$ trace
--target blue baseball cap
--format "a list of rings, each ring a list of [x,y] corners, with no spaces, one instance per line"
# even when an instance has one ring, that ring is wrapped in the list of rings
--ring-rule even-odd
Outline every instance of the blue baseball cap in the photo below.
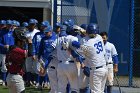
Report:
[[[51,24],[47,21],[43,21],[41,24],[41,26],[46,27],[47,27]]]
[[[45,32],[49,32],[53,30],[51,26],[49,26],[43,31]]]
[[[87,27],[87,33],[90,34],[99,34],[99,28],[98,24],[94,23],[90,23]]]
[[[4,20],[0,20],[0,24],[1,24],[5,25],[6,23],[6,21]]]
[[[20,26],[20,22],[16,21],[16,26],[19,27]]]
[[[11,20],[7,20],[6,23],[8,25],[12,25],[12,21]]]
[[[22,25],[22,27],[27,27],[28,25],[28,23],[27,22],[23,22]]]
[[[12,20],[12,25],[16,25],[17,21],[16,20]]]
[[[61,27],[62,25],[62,24],[58,22],[54,25],[57,27]]]
[[[29,24],[37,24],[39,22],[35,19],[30,19],[29,22]]]

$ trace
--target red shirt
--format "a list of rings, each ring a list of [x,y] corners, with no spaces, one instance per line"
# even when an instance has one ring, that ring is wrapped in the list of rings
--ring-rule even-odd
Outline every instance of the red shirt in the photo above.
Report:
[[[18,74],[23,75],[24,74],[23,69],[22,67],[24,62],[25,62],[25,59],[26,51],[20,48],[15,48],[9,52],[6,57],[6,62],[9,74],[10,73],[20,73]]]

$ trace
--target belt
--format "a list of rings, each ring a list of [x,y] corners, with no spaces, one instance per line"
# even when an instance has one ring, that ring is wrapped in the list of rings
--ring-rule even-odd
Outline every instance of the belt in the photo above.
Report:
[[[74,61],[72,59],[71,61],[67,61],[70,63],[74,63]]]
[[[71,60],[67,62],[71,63],[75,63],[74,62],[73,60]],[[62,63],[62,61],[58,61],[61,63]]]
[[[97,69],[104,67],[102,66],[97,66],[99,67],[94,67]]]
[[[110,63],[106,63],[106,65],[113,64],[111,61]]]
[[[103,68],[105,66],[98,66],[96,67],[94,68],[96,69]],[[93,70],[91,67],[90,70]]]
[[[50,68],[55,69],[55,67],[54,66],[50,66]]]

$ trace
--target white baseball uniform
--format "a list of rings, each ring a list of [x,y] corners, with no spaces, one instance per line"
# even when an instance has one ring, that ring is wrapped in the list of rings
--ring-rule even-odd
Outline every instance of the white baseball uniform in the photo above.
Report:
[[[106,56],[104,57],[106,57],[107,65],[108,72],[107,79],[107,85],[111,85],[112,87],[113,83],[114,74],[113,71],[113,65],[112,56],[114,56],[118,55],[115,47],[112,43],[108,42],[106,42],[105,45]]]
[[[71,42],[74,41],[78,41],[78,38],[70,35],[67,36],[59,37],[57,43],[58,41],[57,46],[57,55],[59,62],[57,71],[58,83],[58,93],[66,93],[66,87],[69,81],[71,88],[70,92],[71,91],[76,91],[74,92],[79,93],[78,78],[78,72],[77,68],[76,63],[71,55],[68,50],[65,50],[62,45],[63,42],[67,42],[69,46],[70,47],[72,48]]]
[[[83,54],[85,55],[86,59],[90,60],[88,62],[90,63],[88,63],[91,69],[90,74],[90,83],[91,93],[104,93],[104,89],[106,81],[107,75],[106,63],[105,56],[105,50],[103,41],[101,36],[97,34],[96,35],[94,38],[89,38],[82,46],[81,44],[81,48],[80,46],[81,50],[83,50]]]

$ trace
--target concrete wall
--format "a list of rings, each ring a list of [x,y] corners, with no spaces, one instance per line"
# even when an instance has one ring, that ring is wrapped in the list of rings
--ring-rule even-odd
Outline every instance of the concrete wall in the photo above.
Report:
[[[50,8],[51,10],[51,3],[46,1],[42,2],[44,1],[19,1],[21,0],[17,1],[8,1],[4,0],[6,1],[0,1],[0,6],[5,6],[10,7],[8,6],[13,7],[30,7],[43,8]]]
[[[44,20],[48,20],[51,24],[52,18],[51,20],[52,17],[50,16],[54,15],[52,13],[52,8],[51,1],[49,0],[0,0],[0,6],[4,7],[2,6],[7,7],[18,7],[16,8],[21,7],[25,8],[24,7],[30,8],[34,8],[34,9],[38,8],[42,8],[43,9],[42,13],[43,11],[42,19]]]

